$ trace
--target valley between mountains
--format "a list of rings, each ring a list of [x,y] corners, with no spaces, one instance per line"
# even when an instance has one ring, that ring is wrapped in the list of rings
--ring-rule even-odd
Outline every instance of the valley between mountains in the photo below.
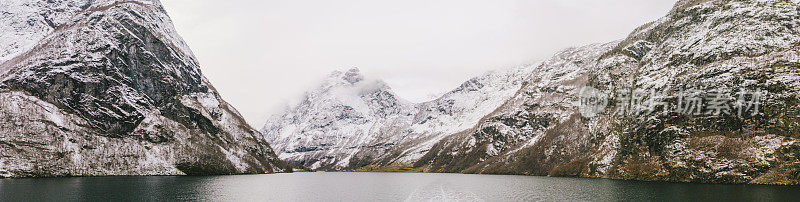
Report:
[[[537,64],[487,72],[430,101],[415,104],[398,96],[389,85],[356,69],[333,72],[317,88],[309,90],[299,103],[272,117],[258,130],[247,124],[237,110],[223,99],[201,71],[199,61],[176,31],[159,0],[0,0],[0,177],[56,177],[67,176],[252,174],[290,172],[294,169],[333,171],[387,171],[587,177],[655,181],[798,185],[800,179],[800,4],[791,0],[680,0],[664,17],[633,30],[627,39],[566,49]],[[586,91],[606,101],[587,113]]]

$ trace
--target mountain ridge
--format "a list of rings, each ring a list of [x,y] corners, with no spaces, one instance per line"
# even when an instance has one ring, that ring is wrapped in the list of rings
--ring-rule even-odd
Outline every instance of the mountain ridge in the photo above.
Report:
[[[395,106],[401,110],[388,114],[377,111],[371,111],[361,110],[366,114],[375,115],[377,120],[365,120],[358,124],[373,124],[365,127],[362,131],[373,131],[370,133],[379,133],[375,137],[363,138],[365,142],[357,146],[351,145],[347,147],[356,152],[347,154],[346,160],[333,166],[314,165],[319,159],[311,158],[311,164],[308,159],[296,157],[300,159],[289,158],[289,162],[299,163],[307,167],[329,169],[353,168],[362,163],[360,159],[370,156],[383,158],[387,161],[396,161],[410,154],[387,154],[387,147],[396,147],[395,145],[402,144],[409,149],[420,146],[416,144],[409,144],[410,141],[422,141],[418,138],[437,138],[422,133],[448,133],[436,130],[431,124],[443,124],[443,120],[452,122],[457,119],[464,119],[467,114],[465,109],[456,105],[477,105],[488,100],[502,100],[502,97],[491,99],[487,96],[474,99],[474,103],[463,103],[463,99],[458,103],[447,97],[459,94],[468,94],[485,87],[485,82],[490,81],[484,78],[490,76],[502,77],[506,76],[508,80],[514,75],[519,74],[519,70],[509,70],[502,73],[486,73],[481,81],[478,77],[465,83],[437,99],[419,103],[413,103],[406,101],[395,94],[388,85],[381,81],[374,81],[385,90],[390,103],[398,103],[386,105],[385,107]],[[329,103],[333,101],[321,101],[310,95],[328,91],[332,79],[335,82],[347,79],[340,78],[344,73],[336,70],[321,86],[309,92],[299,106],[290,109],[282,115],[291,114],[296,117],[301,117],[305,115],[299,111],[331,111],[333,107],[311,108],[307,109],[300,107],[307,103]],[[281,121],[274,117],[261,129],[267,139],[277,145],[287,144],[290,134],[283,133],[281,129],[285,126],[293,127],[291,121]],[[355,106],[365,98],[371,103],[380,103],[384,101],[375,96],[367,97],[360,95],[340,98],[332,102],[340,103],[341,107],[346,108]],[[296,150],[282,151],[278,149],[280,155],[284,154],[283,158],[287,160],[285,153],[295,153],[308,148],[297,146]],[[435,115],[426,115],[433,113],[445,113],[450,120],[433,119]],[[388,131],[395,131],[403,135],[379,138]],[[302,131],[298,133],[291,133],[305,138]],[[394,123],[387,126],[382,122],[390,121]],[[328,146],[336,143],[323,143],[322,146]],[[359,72],[356,68],[346,72]],[[452,117],[453,114],[462,115],[461,117]],[[281,137],[283,142],[274,142]],[[363,150],[355,150],[358,148],[367,148]],[[315,130],[313,126],[308,130]],[[356,77],[363,78],[360,74]],[[327,132],[339,132],[337,130]],[[506,93],[510,90],[504,89]],[[354,157],[356,161],[351,161]]]

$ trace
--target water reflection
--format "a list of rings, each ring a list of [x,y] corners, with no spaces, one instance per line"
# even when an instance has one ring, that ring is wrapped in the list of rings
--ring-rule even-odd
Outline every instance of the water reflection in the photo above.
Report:
[[[574,201],[689,200],[774,200],[783,201],[796,200],[800,195],[800,187],[740,185],[716,185],[639,182],[593,179],[532,177],[526,176],[507,176],[439,174],[375,173],[297,173],[291,174],[229,176],[191,177],[106,177],[84,178],[8,179],[0,180],[0,201],[155,201],[160,200],[199,201],[541,201],[565,200]]]

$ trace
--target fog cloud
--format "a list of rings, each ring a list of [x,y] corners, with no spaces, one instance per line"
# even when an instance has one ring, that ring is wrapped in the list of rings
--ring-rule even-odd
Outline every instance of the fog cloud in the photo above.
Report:
[[[530,63],[546,58],[562,48],[622,39],[635,28],[660,17],[670,10],[675,0],[458,0],[412,0],[394,1],[372,0],[225,0],[161,0],[175,23],[176,27],[198,57],[204,72],[226,100],[234,105],[254,127],[259,127],[270,114],[276,112],[334,70],[344,70],[356,66],[369,76],[384,79],[403,98],[416,102],[425,101],[432,94],[438,94],[453,89],[463,82],[488,70]]]

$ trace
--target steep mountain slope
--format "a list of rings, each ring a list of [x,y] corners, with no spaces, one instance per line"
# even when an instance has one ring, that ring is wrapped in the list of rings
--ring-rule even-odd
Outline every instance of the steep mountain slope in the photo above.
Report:
[[[532,82],[515,98],[472,130],[466,131],[441,142],[416,165],[433,172],[499,173],[617,178],[624,179],[732,183],[800,184],[800,162],[797,152],[800,148],[797,110],[799,84],[800,6],[794,1],[770,1],[716,0],[712,1],[680,1],[666,17],[637,29],[626,39],[601,49],[586,47],[577,50],[591,53],[578,58],[562,57],[566,52],[540,67],[547,74],[547,69],[564,67],[558,64],[574,63],[576,67],[563,74],[571,80],[553,85],[553,79]],[[597,115],[581,113],[581,85],[596,88],[600,96],[609,98],[607,107]],[[522,122],[530,119],[532,113],[536,118],[545,117],[540,131],[532,133]],[[501,150],[500,155],[492,155],[485,147]],[[523,141],[508,141],[522,136]],[[551,102],[552,98],[564,101]]]
[[[414,167],[424,167],[427,172],[459,172],[475,169],[476,165],[485,162],[490,159],[497,158],[494,163],[502,165],[507,161],[506,157],[515,154],[525,148],[536,147],[542,141],[553,148],[539,148],[545,161],[525,165],[537,167],[550,167],[546,161],[556,160],[562,156],[572,156],[587,152],[593,147],[591,138],[577,109],[580,101],[579,92],[589,81],[590,68],[603,53],[612,49],[617,43],[608,43],[568,49],[535,67],[526,84],[510,99],[498,109],[484,117],[477,126],[454,134],[439,142],[422,158],[416,163]],[[513,171],[495,171],[496,173],[515,174],[534,174],[544,175],[548,173],[536,173],[527,168]],[[561,152],[545,151],[561,147]],[[498,169],[510,168],[501,165]],[[481,172],[481,170],[471,172]]]
[[[168,16],[158,0],[125,1],[73,0],[55,1],[15,0],[2,2],[3,52],[0,70],[0,176],[9,177],[113,175],[160,175],[258,173],[283,171],[289,167],[277,158],[260,133],[248,126],[235,109],[222,100],[200,71],[198,62],[174,29]]]
[[[335,72],[317,89],[309,92],[299,104],[272,118],[266,123],[262,131],[270,143],[274,145],[280,158],[289,162],[317,169],[326,169],[341,170],[354,169],[378,162],[388,165],[411,165],[437,142],[449,134],[472,127],[481,117],[497,108],[520,88],[524,74],[521,67],[513,70],[494,72],[473,79],[438,99],[428,102],[416,104],[405,101],[398,97],[384,82],[364,78],[356,68],[345,72]]]

